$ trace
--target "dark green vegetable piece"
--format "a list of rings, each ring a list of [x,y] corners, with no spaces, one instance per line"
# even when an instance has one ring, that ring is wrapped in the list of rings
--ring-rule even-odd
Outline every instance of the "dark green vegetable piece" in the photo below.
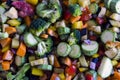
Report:
[[[74,30],[70,35],[68,39],[68,43],[71,45],[75,44],[80,42],[81,34],[80,36],[80,31],[78,30]]]
[[[29,63],[25,63],[22,68],[18,71],[16,75],[12,75],[11,71],[10,73],[9,71],[7,75],[7,80],[21,80],[25,77],[25,73],[30,69],[30,64]]]
[[[37,8],[36,6],[36,11],[37,15],[43,18],[47,18],[48,21],[52,23],[53,23],[58,19],[60,18],[62,10],[61,5],[60,5],[58,0],[55,0],[57,1],[53,3],[53,1],[51,0],[50,1],[46,1],[38,4]]]
[[[81,15],[82,13],[82,12],[79,5],[77,4],[71,4],[70,6],[69,4],[69,9],[73,16],[76,16],[74,17]]]
[[[42,19],[38,18],[38,19],[33,20],[30,27],[30,31],[37,36],[38,36],[46,29],[50,26],[50,23],[45,21],[46,20]]]

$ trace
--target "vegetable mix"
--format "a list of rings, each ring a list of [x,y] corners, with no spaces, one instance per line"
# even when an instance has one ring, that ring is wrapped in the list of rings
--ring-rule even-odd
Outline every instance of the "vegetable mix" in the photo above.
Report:
[[[0,80],[120,80],[120,0],[0,0]]]

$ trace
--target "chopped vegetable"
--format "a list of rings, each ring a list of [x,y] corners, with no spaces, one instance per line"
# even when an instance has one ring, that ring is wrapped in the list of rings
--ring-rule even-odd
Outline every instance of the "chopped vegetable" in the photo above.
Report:
[[[18,31],[16,31],[16,28],[12,27],[6,27],[5,30],[5,32],[9,33],[7,34],[12,34]]]
[[[4,53],[3,58],[3,60],[12,60],[13,57],[13,53],[9,50],[8,50]]]
[[[18,56],[24,57],[26,53],[26,48],[25,44],[21,42],[19,47],[16,53]]]
[[[6,61],[3,61],[2,64],[2,69],[5,70],[9,70],[10,68],[10,62]]]
[[[76,16],[80,16],[82,13],[80,9],[80,6],[77,4],[71,4],[70,6],[69,4],[69,9],[72,14],[72,15],[76,17]]]

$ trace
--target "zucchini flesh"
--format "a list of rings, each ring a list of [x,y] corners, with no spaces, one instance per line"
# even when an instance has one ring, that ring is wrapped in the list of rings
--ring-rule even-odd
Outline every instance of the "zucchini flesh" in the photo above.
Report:
[[[76,44],[75,44],[71,46],[71,50],[72,49],[69,55],[71,58],[79,58],[81,54],[80,46]]]
[[[91,41],[91,43],[90,44],[82,43],[82,46],[81,46],[84,54],[88,56],[91,56],[95,54],[96,52],[97,54],[98,48],[98,43],[95,41]]]
[[[61,42],[57,47],[57,53],[59,56],[63,56],[63,57],[67,56],[70,52],[71,51],[71,47],[66,43],[65,42]]]
[[[24,36],[24,41],[28,47],[32,47],[36,45],[37,45],[38,42],[37,41],[34,36],[30,33],[26,33]]]
[[[109,30],[105,30],[101,35],[101,39],[103,43],[106,43],[108,41],[115,41],[115,33]]]

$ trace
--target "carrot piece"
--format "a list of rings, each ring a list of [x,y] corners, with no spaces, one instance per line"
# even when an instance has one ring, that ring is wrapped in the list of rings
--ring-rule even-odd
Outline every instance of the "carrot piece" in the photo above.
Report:
[[[120,73],[116,71],[115,71],[113,76],[111,77],[115,80],[120,79]]]
[[[96,0],[90,0],[91,4],[93,2],[96,2]]]
[[[21,42],[19,47],[16,53],[18,56],[24,57],[26,53],[26,48],[25,44],[22,43],[24,42]]]
[[[31,18],[28,16],[27,15],[24,19],[27,26],[29,27],[31,23]]]
[[[54,37],[58,38],[58,34],[54,31],[52,29],[48,28],[47,31],[47,32],[50,36],[54,36]]]
[[[53,73],[50,79],[51,80],[56,80],[56,77],[59,76],[55,73]]]
[[[83,29],[88,27],[88,25],[89,24],[85,23],[82,28]]]
[[[48,35],[46,34],[41,34],[40,37],[47,39],[48,37]]]
[[[56,56],[54,56],[54,67],[60,67],[60,65],[58,60]]]
[[[80,20],[81,16],[76,16],[78,17],[71,16],[70,19],[70,21],[72,24],[77,21]]]
[[[13,53],[9,50],[7,50],[3,55],[3,60],[12,60],[13,56]]]
[[[10,68],[10,62],[8,61],[3,61],[2,64],[2,69],[5,70],[9,70]]]
[[[6,27],[5,29],[5,33],[6,32],[9,34],[15,33],[17,31],[15,27]]]
[[[99,76],[97,76],[97,80],[104,80]]]
[[[9,45],[10,45],[11,41],[11,38],[6,38],[4,39],[0,39],[0,43],[2,47],[3,48]]]
[[[72,63],[70,59],[71,58],[66,57],[64,60],[64,64],[67,64],[65,65],[70,66]]]

